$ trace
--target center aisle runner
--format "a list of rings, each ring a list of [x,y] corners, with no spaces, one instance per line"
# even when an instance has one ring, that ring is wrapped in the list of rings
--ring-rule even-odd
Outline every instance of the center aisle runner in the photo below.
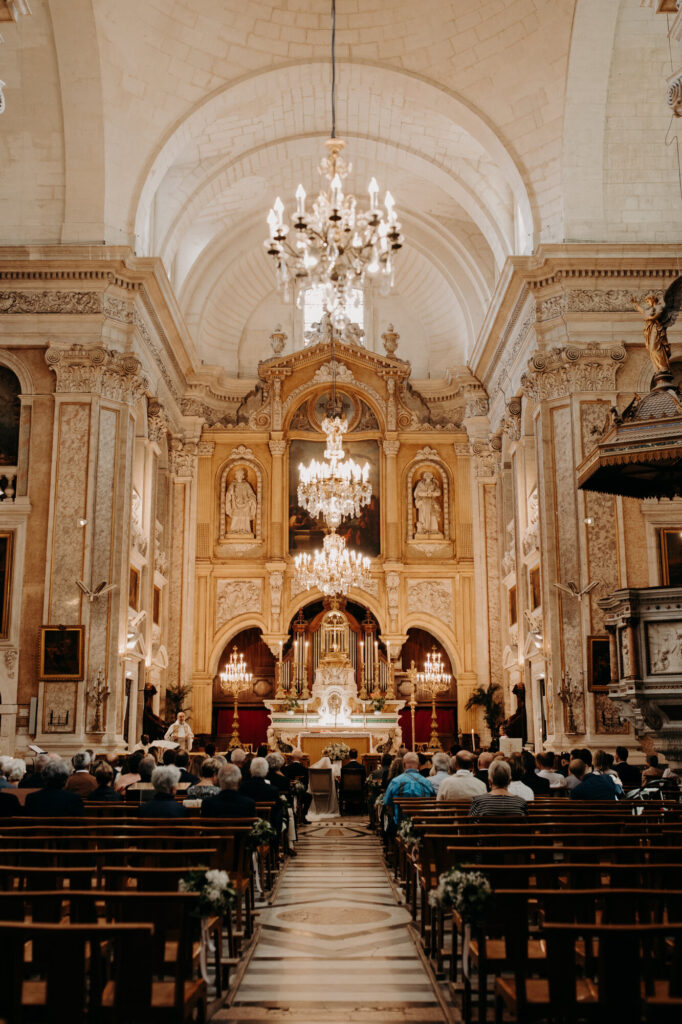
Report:
[[[213,1020],[259,1024],[263,1022],[300,1022],[323,1024],[397,1024],[403,1022],[434,1024],[445,1020],[429,980],[406,928],[411,918],[406,908],[397,906],[383,864],[380,841],[360,820],[342,819],[310,826],[302,831],[297,858],[288,862],[273,905],[260,910],[261,935],[231,1007],[221,1010]]]

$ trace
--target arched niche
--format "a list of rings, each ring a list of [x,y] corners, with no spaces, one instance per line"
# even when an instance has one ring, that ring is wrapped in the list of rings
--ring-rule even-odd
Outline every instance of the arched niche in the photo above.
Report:
[[[218,528],[218,544],[227,546],[233,543],[242,544],[261,544],[263,539],[263,505],[264,495],[262,467],[251,451],[242,445],[232,451],[226,462],[219,471],[218,480],[218,499],[219,505]],[[244,529],[237,533],[237,514],[233,503],[235,499],[231,496],[241,484],[249,484],[256,506],[244,504],[241,517]],[[247,490],[245,499],[243,495],[236,497],[240,504],[250,498]],[[247,519],[251,529],[250,533],[246,531]]]
[[[229,640],[223,642],[217,661],[212,690],[213,703],[212,716],[212,734],[217,737],[225,737],[231,734],[234,711],[234,697],[222,689],[220,676],[234,649],[243,655],[247,671],[252,674],[251,684],[238,696],[239,735],[242,742],[255,750],[259,744],[266,741],[269,714],[264,702],[274,697],[276,660],[262,637],[262,631],[258,626],[247,625],[234,634]]]
[[[3,351],[0,355],[0,503],[4,505],[13,504],[18,497],[25,497],[28,492],[28,458],[31,422],[31,405],[22,401],[22,395],[33,392],[30,376],[21,362],[10,353]]]

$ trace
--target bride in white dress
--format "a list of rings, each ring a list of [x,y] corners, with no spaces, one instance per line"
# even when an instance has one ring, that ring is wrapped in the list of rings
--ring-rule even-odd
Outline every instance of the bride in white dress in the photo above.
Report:
[[[312,794],[312,803],[307,815],[308,820],[315,821],[327,818],[339,816],[339,809],[332,762],[328,756],[324,756],[310,768],[312,769],[321,769],[329,772],[328,777],[328,785],[323,792],[314,792],[309,781],[308,793]]]

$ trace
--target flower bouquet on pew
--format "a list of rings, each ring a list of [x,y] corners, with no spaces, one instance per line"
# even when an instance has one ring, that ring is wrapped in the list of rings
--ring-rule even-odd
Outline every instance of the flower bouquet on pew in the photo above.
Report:
[[[236,899],[236,892],[230,881],[228,872],[216,869],[202,869],[191,870],[184,879],[180,879],[178,887],[180,892],[195,892],[199,894],[197,913],[201,916],[222,916],[226,914]]]
[[[261,847],[271,846],[275,841],[277,837],[276,831],[270,822],[265,819],[257,818],[253,825],[247,841],[248,849],[255,850]]]
[[[429,893],[429,901],[432,906],[445,910],[451,909],[457,911],[465,924],[475,925],[482,920],[491,902],[493,890],[489,880],[484,873],[476,871],[463,871],[455,867],[441,874],[437,888]]]
[[[294,780],[291,785],[291,792],[292,796],[300,798],[304,795],[306,791],[306,787],[304,783],[299,780]]]
[[[420,839],[415,832],[413,819],[410,817],[403,817],[398,827],[397,834],[404,844],[409,854],[414,857],[418,851],[420,844]]]
[[[333,764],[347,759],[350,753],[350,748],[344,743],[339,742],[335,743],[332,743],[324,749],[323,754],[328,757]]]

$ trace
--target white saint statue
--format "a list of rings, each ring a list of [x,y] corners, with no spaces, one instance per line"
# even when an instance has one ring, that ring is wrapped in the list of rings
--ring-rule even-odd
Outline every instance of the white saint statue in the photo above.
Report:
[[[246,474],[244,468],[237,468],[234,479],[227,489],[225,501],[225,507],[226,515],[230,517],[230,523],[227,533],[253,536],[252,523],[257,511],[257,496],[246,478]]]
[[[417,512],[417,520],[415,530],[415,535],[440,535],[441,498],[442,490],[432,472],[427,471],[416,485],[413,492],[415,505]]]

